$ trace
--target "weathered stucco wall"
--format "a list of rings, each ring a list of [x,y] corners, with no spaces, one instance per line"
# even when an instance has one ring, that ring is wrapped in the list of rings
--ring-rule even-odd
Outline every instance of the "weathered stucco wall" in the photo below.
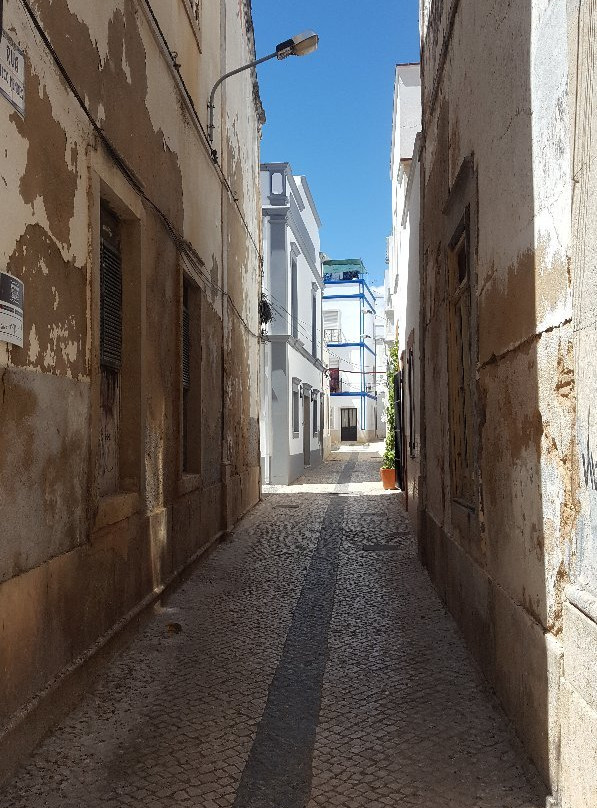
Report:
[[[259,497],[258,392],[258,302],[260,225],[258,133],[262,112],[252,75],[236,77],[216,100],[216,148],[221,157],[221,171],[214,164],[203,134],[207,93],[220,74],[251,59],[254,51],[249,2],[205,3],[196,25],[181,0],[177,11],[156,3],[157,22],[168,39],[166,44],[144,0],[31,2],[32,10],[88,109],[114,150],[105,146],[62,76],[21,2],[5,0],[4,27],[25,54],[26,114],[22,117],[0,97],[0,180],[4,223],[0,235],[0,267],[25,281],[24,348],[0,344],[0,615],[0,667],[4,672],[0,695],[0,734],[37,694],[219,534],[230,527]],[[123,364],[120,412],[119,475],[109,496],[101,496],[99,470],[106,456],[99,365],[99,202],[107,203],[121,222],[123,249]],[[181,323],[183,276],[193,289],[192,353],[194,402],[189,429],[192,456],[198,458],[191,474],[182,471]],[[190,95],[186,96],[168,48],[177,53]]]
[[[573,279],[573,302],[574,366],[577,401],[577,458],[579,489],[579,516],[576,529],[574,562],[571,572],[571,584],[566,591],[569,600],[564,607],[564,655],[562,757],[562,805],[566,808],[597,804],[597,464],[596,459],[597,431],[596,408],[597,372],[595,358],[597,351],[597,219],[594,202],[597,191],[597,175],[594,144],[597,131],[597,116],[594,101],[597,78],[595,20],[597,3],[568,0],[570,83],[572,164],[573,186],[571,272]]]
[[[578,507],[576,451],[574,432],[575,394],[572,331],[572,287],[569,269],[571,193],[565,1],[537,0],[505,4],[496,0],[434,0],[422,6],[424,120],[422,285],[424,450],[421,552],[439,589],[456,617],[552,791],[558,787],[560,734],[559,709],[564,590],[570,578]],[[470,293],[470,339],[463,339],[472,364],[466,382],[473,408],[466,429],[472,459],[473,495],[466,508],[454,499],[450,410],[456,402],[449,396],[453,304],[448,253],[465,213],[468,229]]]

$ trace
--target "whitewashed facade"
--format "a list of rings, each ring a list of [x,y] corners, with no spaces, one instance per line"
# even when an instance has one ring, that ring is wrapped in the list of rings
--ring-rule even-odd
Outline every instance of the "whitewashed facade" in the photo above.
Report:
[[[399,476],[405,490],[405,503],[413,524],[416,524],[420,469],[420,434],[419,375],[418,368],[420,351],[419,334],[420,297],[419,292],[419,245],[420,213],[421,87],[419,64],[396,65],[392,135],[392,146],[390,166],[392,189],[392,233],[388,240],[388,267],[385,278],[386,329],[385,337],[388,348],[397,341],[399,348],[402,399],[399,461],[401,468]]]
[[[406,343],[406,316],[410,253],[414,253],[411,260],[418,260],[418,217],[413,222],[412,209],[412,193],[414,176],[410,175],[415,149],[420,149],[416,138],[421,129],[421,84],[419,64],[396,65],[395,79],[390,174],[392,186],[392,232],[388,240],[388,268],[385,275],[386,319],[386,339],[390,344],[397,340],[402,351]],[[416,251],[411,244],[411,237],[417,240]]]
[[[263,292],[271,308],[272,321],[263,326],[264,337],[261,354],[261,410],[260,427],[262,478],[264,483],[288,484],[302,474],[304,469],[320,464],[323,453],[322,417],[324,408],[321,321],[322,280],[319,231],[321,224],[306,178],[293,175],[289,163],[268,163],[261,166],[264,259]]]

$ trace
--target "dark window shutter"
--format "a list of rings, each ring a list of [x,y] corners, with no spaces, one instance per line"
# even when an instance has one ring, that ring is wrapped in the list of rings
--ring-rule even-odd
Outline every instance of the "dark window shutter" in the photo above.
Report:
[[[186,285],[183,292],[182,343],[182,379],[183,389],[188,390],[190,387],[190,321],[188,303],[188,293]]]
[[[104,221],[102,227],[102,236],[100,244],[100,365],[118,370],[121,368],[122,352],[122,264],[120,251],[112,239],[110,244],[104,234],[108,227]]]

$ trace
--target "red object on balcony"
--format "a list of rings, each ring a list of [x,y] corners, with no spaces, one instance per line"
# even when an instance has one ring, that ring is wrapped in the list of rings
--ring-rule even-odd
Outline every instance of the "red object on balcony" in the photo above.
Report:
[[[330,368],[330,391],[332,394],[341,392],[341,382],[339,376],[339,368]]]

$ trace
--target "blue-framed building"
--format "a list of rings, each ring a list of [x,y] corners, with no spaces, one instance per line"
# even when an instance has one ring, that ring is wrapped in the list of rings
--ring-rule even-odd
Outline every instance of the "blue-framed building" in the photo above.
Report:
[[[323,306],[324,339],[328,348],[330,359],[330,423],[332,442],[368,442],[375,439],[377,422],[375,327],[375,296],[366,280],[366,271],[361,259],[325,260],[323,264],[324,285]]]

